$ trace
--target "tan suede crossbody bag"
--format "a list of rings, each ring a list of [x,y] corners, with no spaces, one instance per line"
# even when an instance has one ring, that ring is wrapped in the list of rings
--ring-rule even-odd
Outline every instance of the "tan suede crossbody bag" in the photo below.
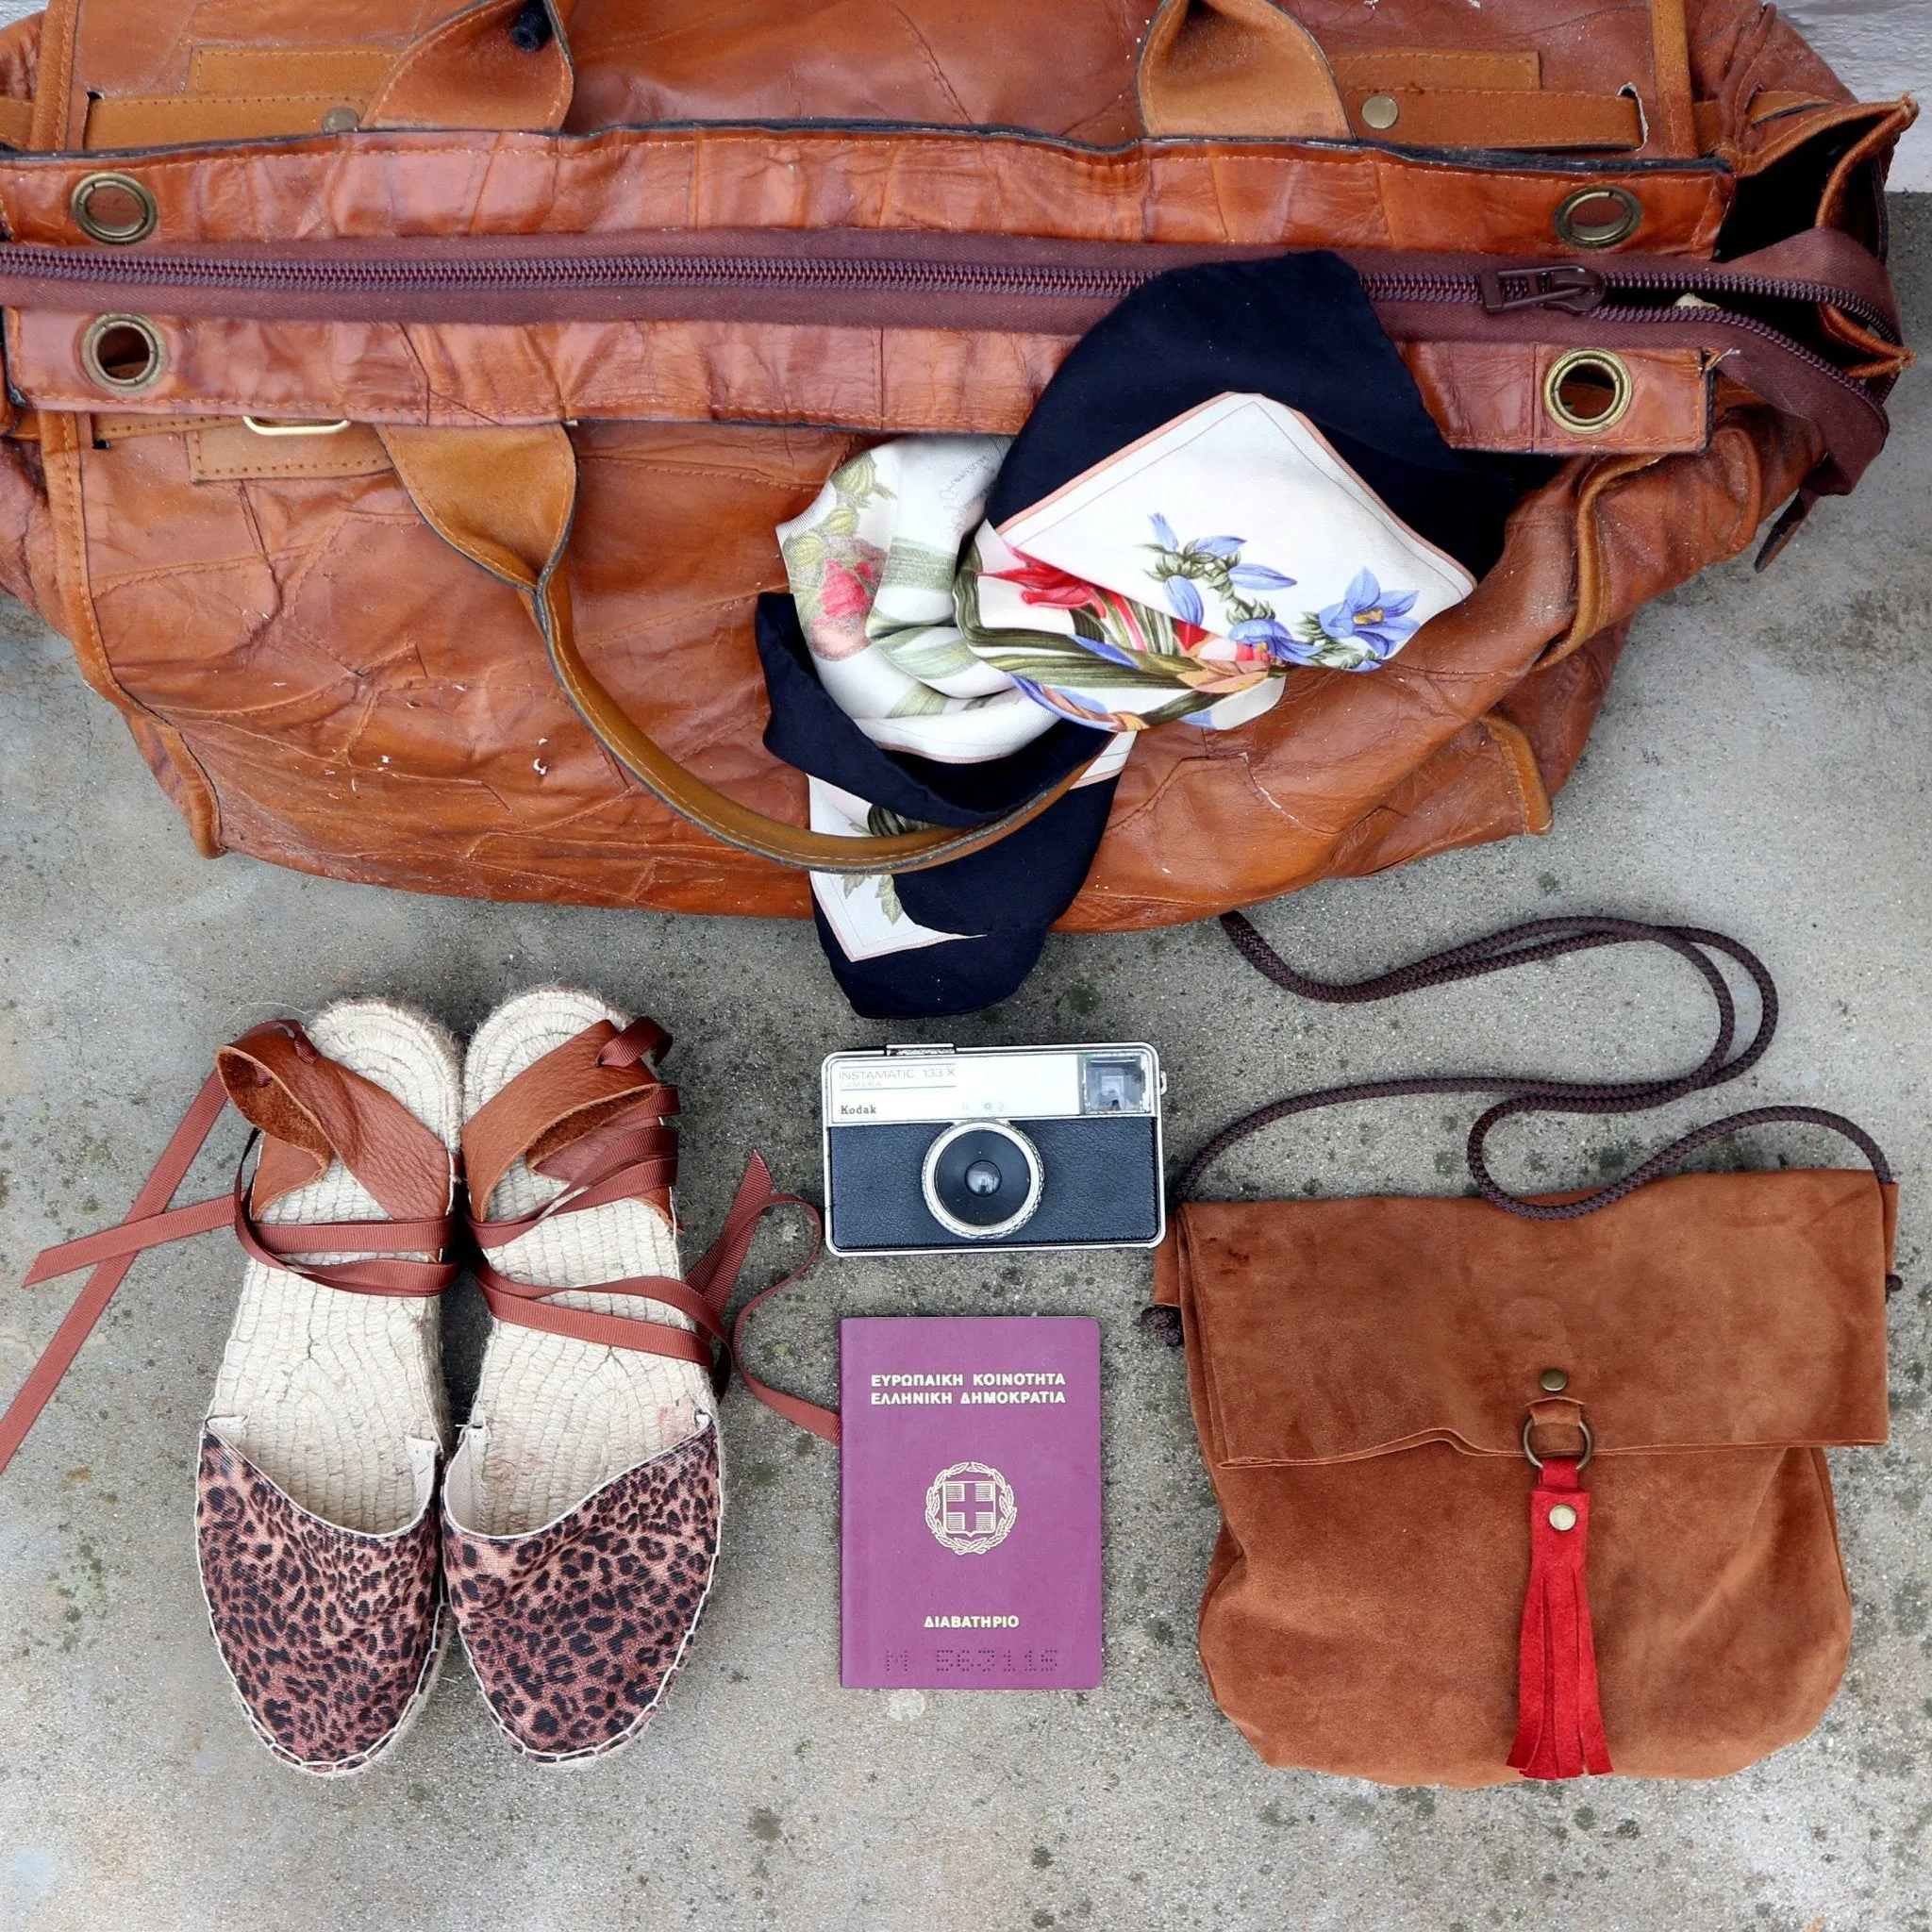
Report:
[[[1477,1785],[1596,1774],[1703,1778],[1731,1773],[1809,1732],[1826,1709],[1846,1666],[1852,1618],[1824,1449],[1884,1442],[1888,1427],[1885,1329],[1896,1195],[1882,1152],[1854,1123],[1814,1108],[1768,1106],[1700,1127],[1598,1192],[1524,1200],[1498,1188],[1483,1158],[1490,1128],[1524,1110],[1627,1113],[1737,1077],[1760,1059],[1775,1023],[1775,990],[1758,960],[1720,934],[1591,918],[1525,925],[1357,986],[1330,986],[1295,974],[1236,915],[1230,935],[1257,969],[1301,997],[1372,1000],[1595,946],[1652,940],[1696,963],[1719,1002],[1718,1040],[1701,1066],[1678,1079],[1594,1086],[1485,1076],[1387,1080],[1295,1097],[1239,1121],[1203,1149],[1175,1190],[1183,1200],[1207,1166],[1257,1127],[1334,1102],[1424,1093],[1499,1093],[1469,1141],[1479,1198],[1187,1201],[1174,1212],[1147,1324],[1184,1331],[1192,1407],[1224,1521],[1200,1612],[1200,1656],[1215,1698],[1267,1762],[1409,1784]],[[1659,1174],[1695,1147],[1739,1129],[1785,1121],[1830,1128],[1857,1144],[1870,1169]],[[1733,1054],[1736,1012],[1714,955],[1726,954],[1757,982],[1762,1013],[1755,1038]]]

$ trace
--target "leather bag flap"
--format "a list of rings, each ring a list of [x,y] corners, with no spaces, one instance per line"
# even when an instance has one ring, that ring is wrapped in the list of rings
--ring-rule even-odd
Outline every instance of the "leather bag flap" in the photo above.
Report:
[[[1646,1185],[1609,1208],[1572,1222],[1518,1219],[1480,1199],[1377,1198],[1188,1204],[1161,1257],[1163,1295],[1184,1308],[1206,1456],[1217,1466],[1343,1462],[1438,1441],[1478,1455],[1521,1457],[1523,1425],[1545,1371],[1561,1371],[1603,1456],[1726,1447],[1878,1443],[1886,1438],[1885,1286],[1895,1220],[1895,1192],[1866,1172],[1825,1170],[1680,1176]]]

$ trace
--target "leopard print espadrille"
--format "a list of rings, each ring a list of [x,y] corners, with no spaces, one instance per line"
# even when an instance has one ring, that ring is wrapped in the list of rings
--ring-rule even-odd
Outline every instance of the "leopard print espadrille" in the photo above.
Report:
[[[473,1037],[465,1071],[465,1147],[475,1236],[488,1263],[481,1279],[494,1316],[475,1402],[444,1484],[443,1542],[452,1609],[486,1702],[510,1743],[530,1758],[559,1764],[603,1756],[636,1737],[657,1707],[694,1632],[716,1564],[723,1496],[710,1356],[724,1330],[717,1310],[680,1277],[669,1191],[675,1176],[674,1095],[651,1066],[666,1036],[586,992],[541,988],[499,1007]]]

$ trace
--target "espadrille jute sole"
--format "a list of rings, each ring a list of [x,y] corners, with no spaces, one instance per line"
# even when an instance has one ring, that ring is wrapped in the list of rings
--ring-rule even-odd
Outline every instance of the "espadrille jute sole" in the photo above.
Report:
[[[279,1760],[319,1775],[346,1775],[374,1763],[418,1711],[433,1678],[441,1632],[435,1482],[447,1437],[437,1300],[352,1293],[251,1257],[204,1433],[197,1490],[198,1566],[217,1647],[252,1726]],[[307,1031],[317,1052],[380,1087],[453,1151],[458,1136],[461,1087],[453,1041],[429,1020],[388,1002],[347,1001],[323,1012]],[[315,1180],[278,1198],[259,1217],[268,1225],[385,1219],[381,1206],[337,1158]],[[351,1251],[305,1258],[319,1266],[357,1258]]]
[[[699,1364],[499,1322],[490,1330],[475,1401],[444,1485],[444,1557],[454,1612],[485,1699],[504,1734],[525,1757],[549,1764],[576,1763],[621,1748],[643,1728],[684,1656],[712,1582],[722,1508],[722,1474],[710,1378]],[[549,1305],[690,1329],[684,1314],[646,1296],[599,1293],[599,1285],[641,1276],[679,1274],[675,1233],[665,1214],[642,1200],[622,1199],[548,1221],[485,1253],[502,1275],[559,1290]],[[465,1070],[465,1114],[472,1118],[525,1070],[601,1021],[622,1030],[628,1018],[593,993],[546,987],[513,998],[488,1018],[472,1040]],[[565,1189],[518,1158],[475,1210],[487,1222],[534,1214]]]
[[[463,1529],[487,1536],[527,1535],[553,1524],[608,1481],[689,1437],[713,1404],[708,1376],[695,1364],[498,1323],[491,1330],[458,1468],[453,1468],[452,1503]],[[663,1215],[641,1201],[623,1200],[549,1222],[489,1253],[494,1267],[516,1279],[574,1291],[552,1297],[558,1306],[690,1328],[686,1316],[648,1298],[595,1293],[594,1285],[631,1276],[680,1274],[675,1234]],[[508,1000],[487,1018],[472,1039],[465,1065],[465,1113],[473,1114],[527,1066],[602,1019],[621,1027],[628,1018],[594,993],[541,987]],[[564,1191],[564,1183],[535,1173],[518,1159],[477,1209],[496,1221],[530,1214]],[[473,1438],[475,1424],[487,1424],[487,1441]]]

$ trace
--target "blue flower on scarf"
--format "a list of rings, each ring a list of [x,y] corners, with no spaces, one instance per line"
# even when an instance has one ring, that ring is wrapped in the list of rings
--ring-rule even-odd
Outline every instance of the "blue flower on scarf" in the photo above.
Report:
[[[1009,673],[1012,684],[1025,696],[1047,710],[1097,729],[1111,731],[1119,728],[1114,720],[1114,714],[1089,704],[1061,689],[1047,686],[1037,680],[1016,673]]]
[[[1303,649],[1286,625],[1272,617],[1243,621],[1232,626],[1228,634],[1235,641],[1262,650],[1273,659],[1283,662],[1304,662]]]
[[[1356,575],[1340,601],[1321,610],[1316,617],[1322,631],[1336,642],[1368,647],[1370,661],[1380,661],[1397,649],[1421,626],[1407,615],[1418,598],[1415,591],[1385,592],[1366,567]]]
[[[1237,563],[1230,567],[1227,574],[1232,583],[1243,589],[1274,590],[1293,588],[1298,580],[1265,565],[1243,563]]]
[[[1247,593],[1292,589],[1296,579],[1267,565],[1241,560],[1246,538],[1229,534],[1211,535],[1181,542],[1166,516],[1151,512],[1149,522],[1156,542],[1144,546],[1157,554],[1148,575],[1164,589],[1170,609],[1181,623],[1205,632],[1208,621],[1199,583],[1211,589],[1224,608],[1224,620],[1239,624],[1270,622],[1275,614],[1268,602]]]

